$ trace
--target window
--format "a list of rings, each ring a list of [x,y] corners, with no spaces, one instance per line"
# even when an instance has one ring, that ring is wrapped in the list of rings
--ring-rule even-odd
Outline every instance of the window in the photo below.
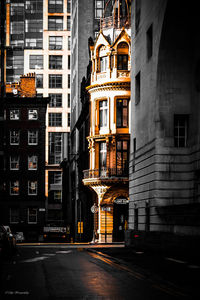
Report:
[[[29,66],[30,69],[43,69],[43,55],[30,55]]]
[[[31,155],[33,156],[28,156],[28,170],[37,170],[38,161],[38,157],[35,155]]]
[[[62,158],[62,133],[58,132],[49,132],[49,147],[48,151],[49,155],[49,163],[52,164],[59,164],[61,162]]]
[[[174,146],[177,147],[187,147],[188,137],[188,122],[189,116],[187,115],[174,115]]]
[[[70,88],[70,74],[68,74],[68,88]]]
[[[18,15],[23,15],[24,13],[24,3],[11,3],[10,6],[10,12],[11,16]]]
[[[68,55],[68,68],[70,71],[70,55]]]
[[[50,99],[49,106],[50,107],[62,107],[62,94],[49,94]]]
[[[25,32],[28,33],[42,33],[43,31],[43,20],[36,19],[38,20],[32,19],[26,19],[25,22]]]
[[[62,50],[63,44],[63,37],[61,36],[50,36],[49,39],[49,50]]]
[[[37,195],[37,181],[28,181],[28,195]]]
[[[117,120],[116,124],[118,128],[123,127],[127,127],[128,125],[128,99],[117,99]]]
[[[20,218],[19,217],[19,209],[17,208],[10,208],[10,222],[11,224],[15,224],[19,223]]]
[[[50,55],[49,58],[49,69],[62,69],[62,55]]]
[[[149,231],[150,229],[150,208],[148,203],[146,203],[145,212],[145,231]]]
[[[62,88],[62,75],[56,75],[58,74],[54,75],[53,74],[49,75],[49,88]]]
[[[49,113],[49,126],[56,127],[62,126],[62,113]]]
[[[106,56],[104,57],[100,57],[100,72],[105,72],[107,68],[107,57]]]
[[[71,0],[67,0],[67,13],[70,13],[71,9]]]
[[[25,41],[25,47],[28,48],[42,48],[43,46],[43,42],[42,38],[26,38]]]
[[[70,127],[70,113],[68,113],[68,127]]]
[[[102,18],[103,17],[104,7],[104,0],[95,0],[95,18],[98,19]]]
[[[108,105],[107,100],[102,100],[104,101],[100,101],[99,104],[99,122],[100,128],[105,127],[108,125]]]
[[[20,134],[18,130],[11,130],[10,133],[10,144],[13,145],[19,145]]]
[[[70,108],[70,94],[68,94],[68,108]]]
[[[37,109],[32,109],[28,110],[28,119],[31,120],[37,120],[38,118],[38,113]]]
[[[120,140],[121,141],[117,141],[116,159],[116,163],[117,175],[121,176],[122,175],[128,176],[128,154],[129,152],[128,141]]]
[[[48,19],[48,30],[57,31],[63,30],[63,17],[55,16],[49,16]]]
[[[147,57],[148,61],[152,56],[153,52],[153,26],[151,23],[151,25],[147,31],[146,35],[147,45]]]
[[[43,88],[43,74],[36,74],[36,88]]]
[[[106,142],[100,142],[99,145],[99,162],[100,176],[106,176],[106,169],[107,163],[106,165],[107,157],[107,151]]]
[[[117,57],[117,69],[120,70],[128,70],[128,55],[126,54],[119,54]]]
[[[71,48],[71,38],[72,37],[68,36],[68,50],[72,49]]]
[[[11,181],[10,184],[10,195],[19,195],[19,181],[17,180],[13,181]]]
[[[138,230],[138,208],[134,208],[134,229],[137,230]]]
[[[37,208],[28,208],[28,223],[31,224],[37,224]]]
[[[67,31],[70,31],[71,27],[71,17],[69,16],[67,16]]]
[[[31,130],[29,131],[28,132],[28,145],[37,145],[38,143],[38,131],[36,130]]]
[[[49,183],[52,184],[62,184],[62,173],[59,171],[52,171],[50,172],[49,173]]]
[[[63,11],[63,0],[48,0],[48,12],[51,13],[62,13]]]
[[[141,83],[140,76],[141,78],[140,73],[139,71],[135,78],[135,104],[138,104],[140,102],[141,94]]]
[[[19,156],[10,156],[10,170],[19,170]]]
[[[11,109],[10,112],[10,120],[19,120],[19,110],[17,109],[18,110],[14,109]]]

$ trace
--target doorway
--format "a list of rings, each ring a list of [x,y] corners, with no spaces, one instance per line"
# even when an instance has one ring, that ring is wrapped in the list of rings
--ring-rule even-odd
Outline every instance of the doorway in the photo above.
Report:
[[[125,237],[124,238],[124,234],[125,228],[128,222],[128,207],[129,209],[128,199],[124,198],[118,198],[114,200],[113,215],[113,242],[123,242]]]

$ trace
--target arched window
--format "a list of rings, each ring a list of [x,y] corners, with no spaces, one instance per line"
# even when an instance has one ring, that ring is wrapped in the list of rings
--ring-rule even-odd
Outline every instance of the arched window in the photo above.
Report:
[[[106,52],[106,48],[103,44],[99,49],[98,54],[99,58],[98,63],[98,71],[101,72],[105,72],[108,66],[108,58]]]
[[[122,42],[118,44],[117,51],[117,69],[120,70],[128,70],[128,54],[129,48],[127,43],[126,42]]]

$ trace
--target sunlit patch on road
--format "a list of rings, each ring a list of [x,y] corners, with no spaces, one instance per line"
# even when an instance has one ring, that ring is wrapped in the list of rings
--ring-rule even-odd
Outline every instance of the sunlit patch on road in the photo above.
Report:
[[[41,257],[37,257],[29,259],[23,260],[20,262],[24,263],[28,263],[41,261],[47,259],[48,257],[43,256]]]
[[[56,251],[56,254],[67,254],[73,252],[70,250],[66,251],[62,250],[60,251]]]

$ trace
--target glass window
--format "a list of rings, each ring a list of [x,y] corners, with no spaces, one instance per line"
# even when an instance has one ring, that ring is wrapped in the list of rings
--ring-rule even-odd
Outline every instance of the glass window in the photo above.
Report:
[[[50,99],[49,106],[50,107],[62,107],[62,94],[49,94]]]
[[[11,109],[10,112],[10,120],[19,120],[19,116],[20,112],[19,114],[19,109]]]
[[[141,76],[139,71],[135,77],[135,103],[136,105],[140,102],[141,98],[140,100],[141,96],[141,78],[140,80]]]
[[[50,74],[49,77],[49,88],[62,88],[62,75],[58,75]]]
[[[26,38],[25,41],[25,47],[28,48],[42,48],[43,46],[43,42],[42,38]]]
[[[62,55],[50,55],[49,58],[49,69],[62,69]]]
[[[99,145],[99,163],[100,175],[102,176],[106,176],[106,170],[107,162],[106,164],[107,158],[107,153],[106,142],[100,142]]]
[[[37,208],[28,208],[28,223],[31,224],[37,224]]]
[[[68,113],[68,127],[70,127],[70,113]]]
[[[187,115],[175,115],[174,118],[174,146],[177,147],[187,147],[188,137],[188,122],[189,116]]]
[[[117,69],[120,70],[128,70],[128,55],[126,54],[120,54],[118,55],[117,56]]]
[[[117,119],[116,117],[117,121],[116,124],[118,128],[121,127],[127,127],[128,125],[128,100],[126,99],[117,99]]]
[[[62,113],[49,113],[49,126],[56,127],[58,127],[62,126]]]
[[[20,218],[19,217],[19,208],[10,208],[10,222],[11,224],[15,224],[19,223]]]
[[[16,16],[22,15],[21,16],[24,14],[24,3],[10,3],[10,12],[11,16],[17,15]]]
[[[71,9],[71,0],[67,0],[67,12],[70,13]]]
[[[19,156],[10,156],[10,170],[19,170]]]
[[[68,74],[68,87],[69,89],[71,85],[70,80],[70,74]]]
[[[10,184],[10,195],[19,195],[19,181],[17,180],[13,181],[11,181]]]
[[[71,17],[69,16],[67,16],[67,31],[70,31],[71,29]]]
[[[108,124],[108,105],[107,100],[102,100],[104,101],[100,101],[99,104],[99,120],[100,128],[102,127],[106,127]]]
[[[28,156],[28,170],[37,170],[38,160],[38,156],[34,155],[30,156]]]
[[[63,44],[63,37],[61,36],[50,36],[49,39],[49,50],[62,50]]]
[[[71,48],[71,38],[72,37],[68,36],[68,50],[72,49]]]
[[[36,74],[36,88],[43,88],[43,74]]]
[[[28,145],[37,145],[38,143],[38,131],[36,130],[29,130],[28,133]]]
[[[63,11],[63,0],[48,0],[48,12],[51,13],[62,13]]]
[[[63,30],[63,17],[55,16],[49,16],[48,19],[48,30],[57,31]]]
[[[37,195],[37,181],[28,181],[28,195]]]
[[[104,0],[95,0],[95,18],[98,19],[102,18],[103,17],[104,7]]]
[[[37,120],[38,118],[38,113],[37,109],[32,109],[28,110],[28,119],[31,120]]]
[[[49,172],[49,183],[52,184],[61,184],[62,182],[62,173],[59,171],[53,171]]]
[[[10,144],[13,145],[19,145],[20,134],[18,130],[11,130],[10,133]]]
[[[49,152],[48,150],[49,156],[49,163],[52,164],[60,164],[60,163],[62,159],[62,133],[58,132],[49,132]]]
[[[129,152],[128,145],[128,141],[126,141],[120,140],[122,141],[117,141],[116,162],[117,175],[122,176],[120,175],[124,175],[128,176],[128,150]]]
[[[70,94],[68,94],[68,108],[70,108]]]
[[[29,68],[32,69],[43,69],[43,55],[30,55],[29,60]]]
[[[38,33],[43,32],[43,20],[38,20],[40,19],[34,20],[36,19],[26,19],[25,22],[25,32],[28,33]]]
[[[107,68],[107,57],[100,57],[100,70],[101,72],[105,72]]]

